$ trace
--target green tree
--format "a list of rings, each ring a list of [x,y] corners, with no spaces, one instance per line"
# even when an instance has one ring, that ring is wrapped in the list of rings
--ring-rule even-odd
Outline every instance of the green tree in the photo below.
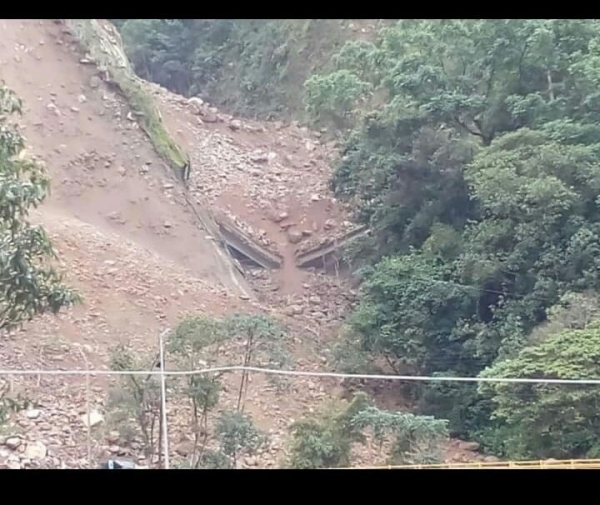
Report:
[[[204,316],[198,316],[185,318],[177,327],[170,337],[167,346],[169,352],[178,362],[189,370],[193,370],[199,367],[208,367],[217,366],[225,338],[223,322]],[[208,414],[218,405],[221,389],[221,373],[214,374],[190,375],[185,377],[184,394],[190,401],[192,409],[192,431],[194,435],[194,444],[191,457],[192,467],[196,467],[200,462],[207,445],[209,433],[208,420]]]
[[[143,78],[153,81],[178,93],[187,95],[193,83],[194,52],[196,48],[198,39],[197,24],[198,20],[174,19],[131,19],[120,23],[120,29],[126,52],[136,72]]]
[[[352,421],[355,415],[368,405],[368,400],[365,394],[357,394],[351,402],[342,401],[334,402],[326,406],[319,415],[295,422],[292,426],[292,442],[290,452],[290,467],[298,469],[311,469],[345,467],[350,466],[352,444],[364,441],[364,436],[359,428]]]
[[[333,402],[316,416],[296,422],[292,427],[292,441],[290,453],[290,467],[304,469],[349,467],[351,463],[351,453],[354,444],[366,442],[365,431],[369,430],[380,444],[380,449],[387,440],[392,443],[391,452],[389,456],[390,463],[429,463],[439,461],[441,447],[448,435],[447,421],[401,412],[391,412],[375,408],[364,393],[357,393],[351,402],[341,401]]]
[[[314,121],[323,121],[328,119],[339,129],[348,122],[348,117],[356,108],[360,99],[367,97],[370,90],[369,83],[360,81],[357,76],[346,70],[342,70],[325,76],[313,76],[305,82],[305,93],[308,113]]]
[[[206,468],[225,468],[236,469],[241,456],[248,456],[254,454],[267,440],[265,436],[255,427],[250,417],[238,411],[226,411],[218,419],[216,425],[216,432],[219,443],[219,450],[205,453],[202,457],[201,464]]]
[[[0,328],[7,329],[28,321],[36,316],[49,312],[55,314],[62,308],[79,301],[79,297],[63,284],[61,275],[56,272],[51,263],[56,257],[50,241],[42,227],[32,225],[28,219],[29,210],[39,206],[49,193],[49,181],[42,163],[36,161],[25,152],[25,140],[11,121],[15,114],[21,114],[22,103],[8,88],[0,85],[0,289]]]
[[[359,412],[353,417],[353,424],[363,430],[369,427],[381,447],[387,440],[392,442],[391,454],[389,460],[390,464],[431,464],[440,462],[442,455],[442,445],[448,438],[447,421],[427,416],[421,416],[403,412],[387,412],[371,406]]]
[[[361,287],[361,303],[347,321],[360,336],[361,350],[375,356],[382,355],[396,372],[428,373],[438,370],[441,363],[451,369],[470,370],[472,357],[462,348],[462,343],[469,334],[464,334],[464,317],[474,311],[478,294],[455,284],[445,265],[424,255],[415,254],[387,258],[378,263],[376,267],[365,269],[363,273],[365,279]]]
[[[479,387],[481,394],[490,397],[494,406],[493,418],[501,428],[504,443],[501,449],[505,456],[512,459],[579,458],[597,458],[600,453],[600,427],[597,414],[600,404],[600,393],[597,386],[532,383],[481,383]],[[526,379],[573,379],[578,380],[598,377],[600,373],[600,324],[596,323],[580,330],[566,330],[536,345],[523,349],[515,358],[499,361],[482,373],[481,377],[521,378]]]
[[[151,458],[157,451],[159,458],[159,467],[162,460],[162,442],[161,391],[158,376],[121,375],[117,386],[109,391],[108,408],[110,412],[110,422],[115,425],[125,438],[134,438],[138,432],[142,435],[143,448],[146,456]],[[110,370],[117,371],[148,370],[152,368],[157,359],[156,356],[137,356],[129,345],[119,344],[112,350],[110,358]]]
[[[230,337],[239,337],[244,339],[243,346],[243,357],[242,366],[246,367],[263,365],[281,368],[287,363],[289,357],[286,351],[286,346],[284,341],[285,333],[279,325],[269,317],[262,315],[233,314],[225,322],[226,331]],[[249,383],[249,372],[244,368],[241,379],[237,405],[238,411],[243,411]]]

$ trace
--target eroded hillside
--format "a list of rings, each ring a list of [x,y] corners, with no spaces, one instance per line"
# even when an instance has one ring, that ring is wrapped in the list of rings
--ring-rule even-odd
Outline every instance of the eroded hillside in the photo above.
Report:
[[[3,20],[0,44],[1,79],[25,101],[21,126],[31,151],[45,162],[52,179],[53,196],[33,218],[43,224],[55,242],[68,281],[82,293],[85,303],[56,317],[45,317],[0,340],[0,356],[5,369],[61,369],[108,368],[109,350],[119,342],[130,342],[139,353],[158,351],[158,335],[190,313],[217,316],[238,312],[251,313],[268,312],[289,325],[286,341],[294,368],[314,370],[328,366],[330,343],[355,294],[341,277],[296,267],[295,256],[298,250],[351,229],[345,210],[328,194],[329,162],[335,146],[322,145],[318,135],[300,127],[241,121],[197,101],[190,101],[151,85],[169,129],[191,154],[192,169],[188,193],[156,154],[123,99],[105,84],[63,25],[47,20]],[[13,377],[10,386],[34,402],[31,407],[14,415],[1,434],[0,463],[11,468],[44,467],[80,468],[89,466],[85,425],[86,403],[102,419],[106,409],[108,378],[94,377],[87,396],[84,376]],[[240,462],[241,466],[277,467],[285,453],[289,424],[337,393],[337,380],[292,379],[285,395],[259,375],[252,376],[247,408],[258,426],[270,434],[270,442],[257,456]],[[281,268],[273,271],[245,266],[241,275],[215,238],[202,229],[185,198],[231,222],[283,259]],[[99,422],[92,431],[92,465],[111,455],[129,457],[149,466],[137,442],[125,443],[106,422]],[[184,405],[171,397],[168,410],[172,456],[177,461],[189,454],[190,437]],[[224,406],[235,404],[238,375],[227,375]],[[237,344],[225,350],[222,364],[240,364],[241,358]],[[367,453],[358,461],[373,461]],[[251,290],[258,303],[244,293]]]

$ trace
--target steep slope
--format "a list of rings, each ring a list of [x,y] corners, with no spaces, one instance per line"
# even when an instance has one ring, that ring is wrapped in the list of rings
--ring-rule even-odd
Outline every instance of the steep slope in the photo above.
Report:
[[[240,277],[232,278],[232,267],[184,204],[183,191],[151,148],[122,99],[104,86],[92,67],[80,62],[83,55],[69,35],[51,21],[1,20],[0,76],[26,103],[21,125],[32,151],[46,161],[54,185],[49,203],[32,217],[45,225],[57,248],[69,281],[83,293],[84,304],[57,317],[45,317],[0,340],[0,360],[7,369],[62,369],[107,368],[109,349],[118,342],[131,341],[138,352],[156,352],[159,332],[178,323],[186,313],[220,315],[237,311],[251,313],[262,309],[239,292],[246,282]],[[316,135],[298,127],[238,121],[204,105],[201,111],[184,99],[155,87],[167,123],[192,154],[193,168],[189,194],[202,206],[208,203],[283,255],[285,264],[279,273],[248,269],[248,280],[270,310],[290,324],[288,339],[295,369],[321,369],[328,364],[330,343],[353,295],[344,280],[297,268],[292,258],[298,246],[346,230],[345,212],[328,193],[326,185],[333,146],[321,146]],[[11,467],[88,467],[86,432],[82,419],[88,400],[93,409],[104,410],[108,379],[93,377],[88,398],[84,376],[14,377],[10,386],[35,402],[35,408],[14,415],[0,436],[0,465]],[[276,466],[283,455],[290,423],[338,392],[338,381],[294,379],[285,394],[278,393],[262,376],[253,376],[247,408],[259,426],[271,434],[271,444],[258,457],[242,462],[242,466]],[[138,447],[129,446],[102,427],[92,432],[92,465],[113,453],[142,459]],[[185,457],[190,429],[183,418],[185,406],[169,397],[169,434],[174,459]],[[234,404],[240,376],[227,375],[224,406]],[[223,365],[241,363],[239,349],[233,346],[225,352]],[[367,451],[358,461],[374,461]]]
[[[192,215],[182,204],[182,192],[128,115],[126,104],[99,81],[92,68],[79,62],[83,55],[62,28],[49,21],[5,20],[0,23],[4,35],[0,44],[3,81],[24,100],[24,115],[20,123],[32,152],[46,161],[53,185],[52,198],[33,218],[44,224],[54,240],[69,281],[83,293],[84,304],[55,318],[47,316],[0,340],[0,353],[5,369],[84,369],[86,361],[92,368],[107,368],[108,351],[117,342],[132,341],[137,351],[156,350],[158,332],[177,323],[186,313],[218,315],[234,311],[253,312],[253,304],[240,299],[226,273],[220,272],[220,260],[212,241],[199,229]],[[85,429],[81,417],[86,411],[85,379],[79,376],[29,377],[15,376],[9,381],[12,388],[35,402],[35,410],[17,414],[5,428],[0,462],[9,467],[88,467]],[[309,404],[326,396],[322,385],[295,380],[290,397],[274,399],[273,390],[259,377],[253,379],[249,409],[260,426],[271,431],[276,445],[260,458],[267,467],[275,465],[291,418],[300,416]],[[115,444],[106,440],[102,431],[94,434],[92,460],[108,456]],[[90,403],[101,411],[106,399],[106,379],[94,378]],[[176,438],[178,425],[187,430],[175,414],[171,421]],[[229,355],[231,364],[240,361],[234,350]],[[230,375],[232,392],[240,378]],[[310,364],[301,359],[295,361],[299,368]],[[301,342],[291,335],[291,345]]]
[[[79,48],[61,28],[48,20],[2,20],[0,24],[3,34],[0,44],[1,79],[24,100],[24,114],[20,124],[31,152],[45,161],[52,180],[53,195],[37,216],[54,238],[70,282],[82,292],[85,304],[57,318],[45,318],[1,340],[0,345],[3,366],[7,368],[83,369],[82,348],[91,366],[106,368],[108,348],[121,341],[131,341],[139,351],[156,348],[158,333],[167,326],[176,324],[186,313],[222,314],[226,311],[252,311],[252,305],[238,298],[250,290],[215,243],[199,226],[192,212],[184,204],[183,194],[140,130],[128,118],[128,107],[98,79],[93,69],[80,63]],[[42,424],[35,441],[44,444],[50,453],[36,464],[77,466],[77,454],[85,451],[85,444],[71,443],[74,436],[86,433],[72,418],[83,406],[82,380],[64,376],[31,381],[15,376],[12,386],[26,385],[35,402],[52,406]],[[0,454],[13,466],[35,465],[37,458],[22,456],[28,451],[24,442],[15,454],[2,448]],[[107,394],[99,379],[96,394],[99,405]],[[75,423],[65,436],[65,423]]]
[[[369,19],[206,19],[171,20],[130,19],[126,20],[114,20],[121,30],[130,58],[140,76],[160,84],[177,93],[187,96],[197,95],[216,104],[222,109],[238,115],[257,118],[302,119],[305,114],[303,101],[304,83],[312,74],[324,72],[331,64],[331,57],[346,41],[371,40],[376,37],[379,29],[395,20]]]
[[[7,85],[16,91],[25,104],[22,126],[32,150],[46,162],[52,177],[53,195],[48,205],[63,209],[75,217],[100,227],[117,231],[169,259],[187,267],[201,277],[235,290],[241,279],[232,279],[231,269],[211,240],[199,229],[192,213],[184,207],[181,194],[171,180],[170,175],[134,121],[127,119],[128,109],[120,98],[106,88],[96,75],[94,69],[79,63],[79,49],[63,28],[48,21],[28,20],[5,20],[0,23],[3,35],[0,45],[1,76]]]

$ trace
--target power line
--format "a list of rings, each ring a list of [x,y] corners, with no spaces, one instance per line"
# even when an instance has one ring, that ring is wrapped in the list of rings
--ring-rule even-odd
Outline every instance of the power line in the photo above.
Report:
[[[477,382],[500,383],[559,384],[586,385],[600,385],[600,379],[552,379],[473,377],[427,376],[388,375],[378,374],[352,374],[332,372],[303,371],[299,370],[284,370],[238,365],[192,370],[154,370],[150,371],[136,370],[127,371],[95,370],[0,370],[0,375],[53,375],[62,376],[75,375],[79,376],[92,375],[106,376],[117,375],[146,375],[183,376],[198,375],[210,373],[244,371],[275,375],[307,377],[338,378],[373,380],[390,380],[424,382]]]

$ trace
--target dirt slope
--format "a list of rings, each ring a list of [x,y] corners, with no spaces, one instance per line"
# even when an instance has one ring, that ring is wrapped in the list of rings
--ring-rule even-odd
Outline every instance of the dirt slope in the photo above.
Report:
[[[157,252],[167,259],[187,267],[202,278],[236,289],[229,272],[212,241],[206,239],[190,212],[182,204],[182,200],[165,167],[135,123],[127,119],[127,109],[119,98],[103,86],[90,67],[79,64],[78,50],[63,29],[48,20],[2,20],[0,24],[3,35],[0,41],[1,77],[24,101],[23,131],[32,150],[46,162],[52,177],[53,195],[48,205],[62,209],[77,218],[99,227],[116,231]]]
[[[128,107],[95,76],[92,67],[79,63],[82,55],[62,27],[45,20],[0,20],[0,76],[25,102],[22,128],[31,150],[45,160],[54,185],[51,200],[32,218],[44,224],[54,241],[70,283],[80,290],[86,303],[55,318],[47,316],[0,340],[0,361],[4,369],[84,369],[86,360],[92,368],[107,369],[109,349],[118,342],[131,341],[139,351],[157,351],[157,335],[189,313],[219,315],[235,311],[252,312],[260,308],[239,296],[240,278],[232,279],[230,267],[184,206],[181,190],[128,115]],[[255,236],[284,254],[285,266],[280,272],[248,271],[248,281],[271,311],[291,324],[288,338],[296,369],[322,369],[328,365],[330,342],[354,295],[342,280],[294,268],[293,255],[298,246],[345,229],[345,212],[326,191],[332,146],[321,146],[316,135],[294,125],[243,123],[206,106],[201,114],[185,100],[154,87],[166,121],[192,154],[193,167],[190,194],[201,203],[208,202],[252,230]],[[0,436],[0,467],[88,467],[86,433],[81,417],[87,411],[85,378],[72,376],[44,377],[12,378],[12,388],[35,400],[35,408],[15,414]],[[337,381],[294,379],[282,395],[261,377],[253,375],[247,408],[259,426],[271,434],[271,444],[256,457],[242,462],[242,466],[276,467],[285,452],[285,441],[290,423],[337,393]],[[122,443],[102,427],[92,433],[92,464],[112,453],[139,459],[139,447]],[[189,445],[189,430],[183,419],[186,407],[169,399],[169,433],[174,460],[183,458]],[[89,400],[93,409],[104,411],[108,380],[93,378]],[[225,405],[234,404],[238,375],[227,376]],[[234,347],[226,351],[223,365],[240,363],[239,351]],[[374,462],[367,453],[358,461]]]
[[[23,20],[3,20],[0,47],[1,79],[23,99],[25,107],[21,125],[31,151],[45,161],[52,179],[53,193],[49,201],[34,218],[42,222],[54,240],[70,283],[82,292],[84,304],[55,318],[45,317],[0,341],[0,356],[5,369],[84,369],[86,358],[92,368],[106,369],[109,349],[118,342],[131,341],[139,352],[157,349],[157,335],[166,327],[175,325],[186,313],[218,315],[234,311],[252,312],[255,306],[241,299],[232,288],[228,292],[220,286],[233,287],[226,274],[222,272],[214,244],[199,230],[191,214],[181,204],[181,193],[139,129],[127,118],[128,110],[124,103],[97,79],[92,68],[79,62],[82,56],[63,29],[49,21]],[[0,463],[10,467],[87,467],[85,433],[81,417],[86,411],[85,379],[78,377],[46,377],[14,378],[11,386],[37,402],[32,412],[18,414],[5,429],[0,448]],[[325,397],[323,386],[298,380],[292,387],[294,394],[287,398],[273,398],[273,390],[258,376],[253,379],[248,409],[262,428],[271,430],[275,446],[262,456],[263,465],[275,466],[290,419],[302,415],[308,402]],[[106,381],[96,378],[92,387],[92,407],[102,410],[106,399]],[[100,433],[94,435],[93,460],[110,455],[113,447]],[[172,422],[175,452],[186,429],[173,409]],[[240,379],[232,375],[230,391]],[[239,362],[235,353],[229,354],[231,363]],[[301,367],[310,365],[301,359],[296,364]],[[128,455],[133,449],[116,450]],[[234,392],[225,404],[236,398]],[[292,336],[292,344],[301,342]]]

